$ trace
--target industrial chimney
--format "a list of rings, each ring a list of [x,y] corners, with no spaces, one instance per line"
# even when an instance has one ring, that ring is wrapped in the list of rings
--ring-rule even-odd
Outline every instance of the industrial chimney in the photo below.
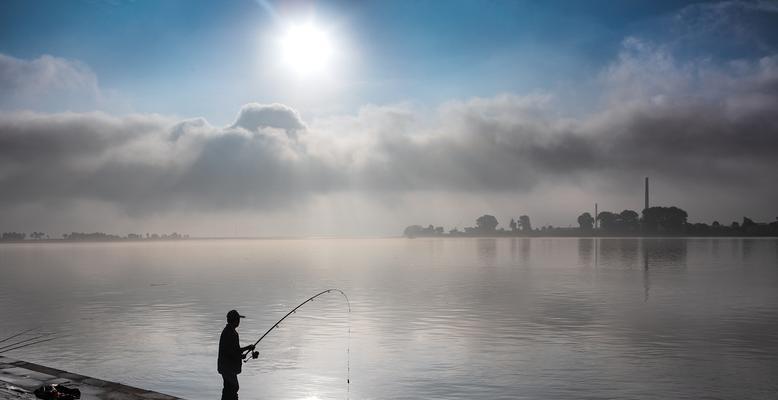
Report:
[[[649,207],[649,178],[647,177],[645,177],[645,205],[644,209],[648,209]]]

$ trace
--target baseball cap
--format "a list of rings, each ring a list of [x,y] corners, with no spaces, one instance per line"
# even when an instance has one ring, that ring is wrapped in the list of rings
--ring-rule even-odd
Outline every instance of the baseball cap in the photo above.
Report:
[[[245,316],[241,315],[235,310],[232,310],[227,313],[227,320],[232,320],[240,318],[245,318]]]

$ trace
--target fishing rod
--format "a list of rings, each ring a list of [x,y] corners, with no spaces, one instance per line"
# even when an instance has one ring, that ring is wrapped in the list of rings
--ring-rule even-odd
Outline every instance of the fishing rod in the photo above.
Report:
[[[350,303],[348,297],[342,290],[333,288],[322,291],[304,301],[290,311],[280,319],[259,338],[253,345],[255,346],[262,340],[272,331],[278,327],[280,323],[304,305],[312,301],[316,298],[320,296],[334,291],[338,292],[343,295],[346,300],[348,307],[348,311],[350,315],[351,310]],[[251,352],[247,350],[243,355],[244,358]],[[247,358],[244,362],[248,362]],[[252,358],[255,358],[252,354]]]
[[[46,342],[54,340],[58,338],[59,337],[54,337],[52,338],[46,339],[33,342],[14,347],[0,351],[0,353],[3,353],[23,348],[37,344]]]
[[[0,343],[2,343],[17,337],[29,332],[39,329],[37,326],[36,328],[34,328],[28,329],[11,336],[1,340],[0,339]]]
[[[317,293],[301,303],[290,311],[269,328],[253,345],[255,346],[267,336],[272,331],[277,328],[281,322],[294,313],[300,308],[318,297],[331,292],[338,292],[344,297],[347,303],[349,316],[347,349],[347,392],[350,392],[350,349],[351,329],[350,318],[351,308],[349,299],[345,292],[336,288],[331,288]],[[258,351],[247,350],[242,356],[244,359],[244,363],[251,359],[257,359],[259,355]],[[252,355],[249,359],[245,357],[250,354]]]

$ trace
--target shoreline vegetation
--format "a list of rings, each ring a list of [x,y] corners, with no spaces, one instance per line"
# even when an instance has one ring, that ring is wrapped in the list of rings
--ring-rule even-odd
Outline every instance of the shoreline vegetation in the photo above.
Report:
[[[428,237],[659,237],[663,236],[682,237],[778,237],[778,217],[773,222],[756,222],[750,218],[743,217],[742,222],[734,221],[727,225],[714,220],[711,224],[701,223],[689,223],[687,212],[677,207],[650,207],[643,210],[641,215],[632,210],[624,210],[618,213],[607,211],[599,212],[595,219],[588,211],[579,215],[576,221],[578,226],[558,227],[550,226],[533,227],[529,215],[524,215],[510,219],[507,228],[499,227],[499,221],[492,215],[486,214],[477,218],[474,227],[464,227],[461,231],[457,226],[447,231],[443,226],[435,226],[409,225],[404,230],[402,236],[407,238]],[[53,238],[43,232],[34,231],[29,234],[21,232],[4,232],[0,234],[0,243],[101,242],[177,241],[184,240],[225,239],[286,239],[321,238],[321,236],[279,237],[192,237],[188,234],[173,232],[169,234],[147,233],[132,233],[121,235],[98,232],[87,233],[81,232],[73,232]],[[329,238],[334,238],[339,236],[323,236]]]
[[[461,230],[457,227],[446,231],[443,226],[434,226],[410,225],[404,229],[403,236],[408,238],[425,237],[647,237],[666,236],[689,237],[778,237],[778,217],[773,222],[756,222],[744,216],[742,222],[734,221],[727,225],[722,224],[718,221],[713,221],[710,225],[705,223],[691,223],[687,221],[688,213],[677,207],[650,207],[643,210],[641,216],[635,210],[624,210],[618,213],[607,211],[599,212],[595,218],[588,211],[579,215],[576,221],[578,226],[561,227],[547,226],[533,228],[529,215],[522,215],[517,218],[511,218],[506,228],[498,228],[500,222],[492,215],[486,214],[477,218],[474,227],[466,227]]]
[[[86,233],[80,232],[72,232],[68,234],[62,234],[60,238],[55,237],[53,238],[43,232],[34,231],[28,234],[21,232],[3,232],[0,236],[0,242],[82,242],[86,241],[91,242],[116,241],[159,241],[186,240],[190,239],[189,234],[183,234],[176,232],[165,234],[152,233],[140,234],[131,233],[124,236],[99,232]]]

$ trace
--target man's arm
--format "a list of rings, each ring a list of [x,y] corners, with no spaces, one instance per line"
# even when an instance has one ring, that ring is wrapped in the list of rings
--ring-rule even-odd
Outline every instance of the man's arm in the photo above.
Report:
[[[240,349],[241,359],[245,359],[255,348],[255,345],[252,344],[241,348]]]
[[[241,352],[248,351],[253,351],[255,349],[255,345],[252,344],[241,348],[240,349]]]

